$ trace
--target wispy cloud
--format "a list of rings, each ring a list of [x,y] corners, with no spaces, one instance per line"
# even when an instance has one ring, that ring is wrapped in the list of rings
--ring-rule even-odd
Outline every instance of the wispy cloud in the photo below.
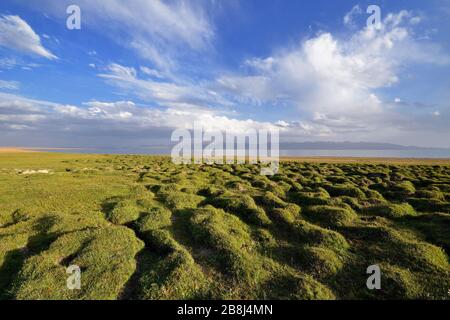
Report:
[[[131,48],[143,58],[149,61],[157,68],[166,71],[176,67],[178,58],[190,51],[201,51],[209,47],[210,43],[214,36],[214,28],[202,6],[204,2],[199,2],[179,0],[169,1],[154,0],[150,1],[142,0],[125,1],[121,0],[109,0],[105,3],[97,1],[81,0],[77,1],[83,13],[82,19],[83,25],[103,34],[112,35],[112,39],[127,48]],[[56,16],[60,16],[60,12],[65,12],[65,8],[74,1],[66,0],[58,1],[48,0],[43,0],[41,5]]]
[[[0,16],[0,45],[28,55],[34,55],[43,57],[49,59],[56,59],[58,58],[42,45],[40,38],[26,22],[18,16],[10,15]]]
[[[219,95],[210,89],[207,84],[197,83],[186,81],[154,79],[142,79],[135,68],[127,67],[114,63],[107,66],[104,73],[99,74],[99,76],[115,87],[122,89],[125,93],[136,96],[145,101],[155,103],[161,106],[166,106],[179,104],[200,106],[204,107],[223,106],[230,104]],[[139,70],[145,75],[154,74],[153,70],[142,68]]]
[[[353,20],[355,15],[359,15],[363,12],[360,5],[356,5],[348,12],[347,12],[343,19],[344,24],[348,26],[354,26]]]
[[[0,80],[0,89],[15,90],[19,89],[19,83],[16,81],[12,81]]]
[[[0,69],[11,69],[17,65],[17,63],[16,59],[12,58],[0,58]]]

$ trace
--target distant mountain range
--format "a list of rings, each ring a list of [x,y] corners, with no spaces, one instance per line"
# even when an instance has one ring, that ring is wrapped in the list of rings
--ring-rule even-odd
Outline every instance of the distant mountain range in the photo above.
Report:
[[[416,146],[406,146],[388,143],[355,142],[280,142],[280,149],[285,150],[450,150],[450,149],[446,148],[418,147]]]
[[[443,151],[450,152],[450,148],[421,147],[415,146],[405,146],[396,144],[386,143],[360,142],[333,142],[329,141],[293,142],[288,142],[280,141],[279,149],[282,150],[387,150],[430,151]],[[86,151],[105,150],[109,152],[124,152],[128,150],[130,152],[147,151],[151,150],[161,153],[170,153],[171,148],[177,143],[175,142],[169,142],[165,144],[140,145],[134,146],[107,146],[71,148],[37,148],[29,147],[29,149],[47,149],[51,150],[60,149],[82,149]],[[211,142],[203,142],[203,147],[206,147]],[[250,148],[247,140],[246,142],[246,148]],[[57,151],[64,151],[62,150],[56,150]]]
[[[349,141],[341,142],[321,141],[299,142],[286,142],[280,141],[280,149],[283,150],[443,150],[450,151],[450,148],[423,147],[413,146],[409,146],[387,143],[359,142],[347,142]],[[137,148],[154,149],[164,149],[172,146],[176,143],[172,142],[168,145],[161,144],[155,145],[142,145]],[[211,143],[206,141],[202,143],[204,147]],[[246,148],[249,147],[248,141],[246,141]]]

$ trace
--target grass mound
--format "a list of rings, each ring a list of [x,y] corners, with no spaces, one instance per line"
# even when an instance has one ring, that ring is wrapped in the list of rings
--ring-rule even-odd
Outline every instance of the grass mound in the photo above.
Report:
[[[340,185],[326,186],[326,190],[328,191],[331,196],[346,196],[358,199],[365,199],[365,196],[366,197],[364,192],[358,188],[352,185],[346,184],[342,185]]]
[[[414,184],[410,181],[403,181],[401,182],[392,184],[391,186],[391,190],[400,194],[407,195],[411,195],[415,193],[416,191]]]
[[[380,192],[379,192],[375,190],[367,189],[365,190],[366,196],[366,198],[370,201],[380,202],[384,202],[385,200],[383,196]]]
[[[149,212],[143,215],[136,223],[137,230],[146,243],[147,248],[152,254],[146,259],[150,261],[138,280],[139,287],[138,298],[143,299],[198,299],[203,298],[207,289],[207,281],[200,267],[194,260],[190,253],[180,244],[174,239],[168,229],[172,224],[172,213],[168,209],[160,207],[155,207]]]
[[[194,261],[192,257],[186,250],[178,248],[173,248],[173,251],[168,254],[164,259],[160,260],[146,273],[138,280],[141,286],[140,299],[155,299],[171,300],[186,299],[198,299],[203,298],[207,289],[207,282],[200,268]]]
[[[293,204],[289,204],[285,206],[287,207],[281,208],[276,208],[272,210],[269,211],[270,216],[275,222],[283,224],[288,226],[292,224],[296,219],[300,218],[300,216],[301,208],[297,205]]]
[[[300,274],[296,274],[288,273],[288,274],[279,276],[272,281],[277,284],[275,285],[282,289],[281,299],[308,300],[331,300],[336,299],[334,293],[326,286],[308,275]]]
[[[222,264],[224,272],[247,282],[252,282],[256,280],[261,267],[261,262],[254,258],[255,250],[255,244],[250,235],[248,227],[236,217],[211,206],[204,207],[206,208],[197,209],[190,220],[192,232],[195,238],[205,244],[211,247],[217,251],[216,259]]]
[[[450,215],[442,213],[435,213],[431,214],[423,214],[416,217],[411,217],[403,223],[413,230],[416,230],[422,234],[423,234],[426,239],[432,243],[443,248],[446,252],[449,257],[450,255],[450,233],[447,231],[450,230]]]
[[[260,226],[267,226],[271,224],[270,220],[263,209],[257,206],[253,198],[247,195],[240,195],[230,194],[226,193],[228,194],[223,194],[208,200],[207,202],[218,208],[224,209],[226,211],[234,214],[238,216],[243,220],[251,224],[254,224]]]
[[[316,221],[323,225],[327,227],[340,227],[348,225],[357,217],[356,213],[352,209],[328,206],[310,206],[303,211],[305,216],[309,218],[314,221]]]
[[[385,298],[400,297],[404,299],[448,299],[448,288],[450,284],[450,280],[448,278],[443,281],[436,281],[436,278],[427,274],[422,274],[419,278],[407,269],[392,265],[387,264],[383,264],[379,267],[383,270],[382,279],[382,286],[380,294]]]
[[[302,192],[297,192],[292,195],[292,201],[297,204],[301,206],[306,205],[304,206],[319,205],[325,205],[329,204],[330,197],[328,193],[326,191],[324,192],[314,192],[300,191]]]
[[[425,242],[417,241],[404,241],[398,243],[400,253],[402,253],[399,261],[406,265],[410,265],[415,266],[410,269],[420,269],[426,271],[436,271],[436,270],[445,272],[450,275],[450,267],[447,256],[442,248],[436,246]]]
[[[328,163],[281,162],[278,174],[270,177],[260,176],[260,167],[246,164],[210,165],[175,165],[167,157],[49,154],[0,155],[0,299],[335,299],[449,299],[450,277],[450,166],[368,163]],[[382,288],[379,292],[366,289],[366,268],[375,263],[382,268]],[[74,264],[81,266],[81,291],[71,291],[66,288],[66,267]],[[44,169],[52,174],[19,174]]]
[[[141,211],[140,207],[136,203],[136,201],[132,200],[124,200],[117,203],[117,204],[111,212],[109,216],[110,221],[115,224],[121,225],[129,223],[138,219]]]
[[[141,233],[149,231],[154,230],[160,229],[171,225],[171,219],[172,215],[171,211],[165,208],[161,207],[154,207],[142,215],[136,223],[138,229]]]
[[[400,218],[406,216],[415,216],[416,212],[412,206],[406,203],[400,204],[396,204],[388,203],[386,204],[381,204],[368,207],[362,211],[366,214],[380,216],[390,218]]]
[[[434,199],[441,201],[445,201],[445,195],[441,192],[438,190],[418,190],[415,195],[417,198],[421,198]]]
[[[349,244],[346,240],[340,233],[326,229],[320,227],[302,220],[297,220],[292,226],[292,231],[297,239],[302,242],[313,245],[330,249],[339,252],[345,251],[349,248]]]
[[[158,193],[158,196],[160,196],[168,207],[174,210],[192,209],[197,207],[204,199],[204,197],[193,194],[181,192],[182,191],[172,191],[170,192]]]
[[[327,277],[332,276],[342,269],[343,265],[342,259],[333,251],[329,249],[321,247],[312,247],[308,246],[300,250],[299,257],[299,262],[305,272],[312,275],[318,279]]]
[[[422,198],[408,198],[408,203],[412,205],[415,209],[422,212],[426,212],[435,213],[435,212],[450,213],[450,204],[447,202],[441,201],[436,199]]]
[[[288,204],[270,191],[266,191],[263,196],[258,197],[258,200],[261,204],[266,206],[270,208],[283,208],[287,207]]]
[[[29,258],[25,262],[13,284],[12,295],[18,299],[117,299],[123,287],[134,272],[136,267],[135,256],[145,245],[137,239],[132,231],[124,227],[110,227],[108,228],[80,231],[63,235],[50,245],[49,249]],[[68,290],[66,284],[67,279],[66,268],[71,265],[78,265],[81,269],[81,290]]]

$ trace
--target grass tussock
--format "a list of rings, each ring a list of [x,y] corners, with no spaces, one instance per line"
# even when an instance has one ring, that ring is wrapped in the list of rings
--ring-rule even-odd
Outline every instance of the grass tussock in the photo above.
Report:
[[[210,206],[201,209],[197,209],[190,221],[193,235],[199,241],[211,247],[218,252],[216,257],[222,268],[223,272],[228,273],[238,278],[248,282],[256,281],[258,276],[262,261],[255,260],[255,244],[250,235],[248,226],[241,221],[235,216],[229,214],[219,209]]]
[[[13,283],[11,293],[17,299],[108,299],[117,299],[122,288],[135,270],[136,264],[134,257],[144,246],[143,242],[137,239],[132,231],[123,227],[111,227],[107,228],[73,232],[61,236],[46,250],[25,260],[24,264]],[[66,284],[67,275],[66,268],[71,265],[78,265],[83,272],[81,280],[83,285],[81,290],[68,290]]]
[[[345,208],[329,206],[311,206],[303,211],[305,216],[318,223],[330,228],[335,227],[342,227],[351,224],[353,220],[357,219],[357,214],[350,208]]]
[[[0,282],[0,299],[449,299],[450,279],[450,167],[442,163],[432,165],[416,161],[407,163],[292,161],[281,162],[279,174],[261,177],[258,166],[245,164],[175,165],[166,157],[119,155],[79,155],[30,153],[26,154],[5,154],[0,156]],[[379,264],[382,274],[382,290],[373,291],[366,289],[366,267]],[[81,267],[81,290],[67,290],[67,269],[71,264]]]
[[[413,207],[407,203],[398,204],[388,203],[387,204],[383,204],[371,206],[364,209],[364,213],[371,215],[375,215],[390,218],[400,218],[406,216],[414,216],[417,214]]]

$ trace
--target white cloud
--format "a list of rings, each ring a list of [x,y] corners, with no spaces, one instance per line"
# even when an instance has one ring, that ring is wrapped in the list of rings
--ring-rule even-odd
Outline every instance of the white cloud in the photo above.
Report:
[[[41,66],[40,64],[32,63],[28,63],[23,65],[22,64],[21,69],[26,70],[34,70],[32,69],[37,68]]]
[[[175,81],[165,81],[150,79],[143,79],[138,76],[136,69],[132,67],[127,67],[114,63],[107,66],[104,73],[99,74],[99,77],[103,78],[109,83],[123,90],[125,93],[134,95],[145,101],[151,102],[163,106],[178,104],[182,103],[188,105],[206,106],[211,107],[215,105],[227,105],[229,103],[216,93],[212,91],[207,87],[199,83],[194,83]],[[143,73],[152,73],[153,70],[140,68]]]
[[[450,58],[443,53],[439,46],[430,42],[416,40],[410,22],[415,16],[406,10],[396,14],[389,14],[383,22],[381,30],[377,30],[373,27],[366,27],[347,38],[339,38],[329,33],[322,33],[304,41],[297,47],[281,50],[269,57],[248,59],[243,63],[251,69],[247,74],[238,74],[222,76],[216,80],[223,92],[238,96],[236,100],[245,99],[249,102],[276,104],[280,107],[287,102],[291,105],[296,106],[304,120],[328,127],[332,132],[355,131],[367,131],[376,132],[388,125],[398,128],[400,125],[387,120],[398,119],[398,115],[390,113],[389,103],[385,103],[378,93],[378,89],[394,86],[402,80],[403,70],[416,64],[429,63],[437,65],[448,64]],[[353,13],[359,11],[354,8]]]
[[[210,126],[238,130],[247,128],[275,126],[282,128],[284,134],[293,137],[346,137],[373,140],[407,133],[414,129],[416,136],[420,135],[419,129],[434,123],[439,130],[448,132],[448,117],[444,110],[433,112],[435,106],[418,114],[400,114],[399,110],[406,105],[399,99],[384,101],[379,89],[393,86],[402,81],[403,69],[421,63],[446,64],[449,60],[438,46],[430,42],[417,40],[415,29],[422,19],[406,11],[388,15],[383,22],[382,29],[365,28],[348,37],[342,37],[329,33],[320,33],[292,47],[278,50],[268,57],[256,57],[245,60],[243,64],[248,72],[219,74],[215,81],[202,81],[176,76],[177,59],[186,52],[201,52],[209,47],[214,37],[214,29],[203,9],[187,2],[176,0],[167,2],[138,0],[130,2],[112,0],[106,5],[87,0],[80,1],[83,9],[83,25],[111,35],[121,44],[134,50],[150,61],[143,66],[131,67],[113,63],[102,69],[92,64],[101,73],[97,75],[126,95],[125,100],[137,98],[149,104],[145,106],[129,101],[104,102],[93,101],[77,106],[56,104],[0,94],[0,129],[20,131],[33,129],[45,133],[62,131],[94,136],[101,133],[117,137],[124,131],[137,138],[141,133],[162,129],[165,136],[171,128],[190,127],[193,121],[200,121]],[[294,106],[298,111],[298,115],[272,122],[256,121],[252,119],[241,119],[227,108],[232,107],[237,109],[248,103],[272,105],[282,109],[285,105]],[[0,67],[11,68],[17,63],[0,58]],[[352,19],[359,11],[353,8],[349,17],[343,19],[349,24],[355,23]],[[65,6],[64,1],[51,1],[50,6]],[[89,51],[88,55],[96,55],[96,51]]]
[[[353,17],[356,15],[362,14],[362,10],[360,6],[359,5],[355,5],[348,13],[347,12],[343,19],[344,24],[349,26],[353,26]]]
[[[140,69],[141,72],[149,76],[154,77],[161,79],[165,78],[165,76],[160,72],[156,70],[149,68],[145,66],[141,66]]]
[[[260,104],[264,101],[272,99],[276,93],[274,91],[271,84],[271,79],[269,77],[262,75],[256,76],[248,76],[244,77],[238,76],[223,76],[217,79],[217,83],[222,89],[236,97],[238,101],[245,103],[246,102],[252,102]]]
[[[40,38],[27,23],[18,16],[8,15],[0,16],[0,46],[2,46],[13,49],[26,54],[30,54],[40,56],[49,59],[57,59],[57,57],[48,50],[42,46]]]
[[[80,0],[76,2],[82,9],[82,22],[84,26],[94,29],[106,35],[112,35],[113,40],[126,47],[135,50],[141,57],[150,61],[159,69],[167,71],[175,68],[177,58],[189,51],[200,51],[208,48],[214,35],[214,28],[209,20],[205,11],[202,7],[205,3],[180,0],[167,1],[155,0],[150,1],[144,0],[125,1],[121,0],[108,0],[107,4],[96,1],[86,0]],[[41,6],[58,17],[68,5],[73,3],[69,0],[55,1],[51,0],[43,0]]]
[[[249,119],[242,120],[231,118],[217,111],[198,107],[172,106],[164,108],[153,108],[148,106],[138,105],[130,101],[105,102],[91,101],[83,104],[83,106],[64,105],[43,101],[33,100],[14,95],[0,93],[0,128],[15,128],[39,130],[43,132],[52,132],[57,131],[76,134],[83,134],[86,130],[91,131],[93,135],[103,131],[108,131],[114,136],[121,132],[131,133],[136,137],[146,132],[164,129],[166,134],[162,137],[169,138],[171,130],[179,128],[192,129],[194,122],[200,123],[208,130],[226,130],[230,132],[244,132],[249,129],[272,128],[276,126],[268,122],[260,122]]]
[[[14,68],[17,64],[17,61],[13,58],[0,58],[0,69],[10,69]]]
[[[131,67],[126,67],[115,63],[111,63],[113,64],[108,65],[107,69],[110,73],[110,77],[115,77],[119,79],[128,80],[132,80],[136,78],[137,73],[135,69]],[[107,74],[103,75],[106,76],[106,75]]]
[[[391,14],[386,17],[380,31],[368,26],[348,38],[338,38],[329,33],[322,33],[304,41],[297,47],[281,50],[269,57],[248,59],[243,62],[248,74],[227,73],[218,76],[214,83],[207,82],[199,83],[182,81],[173,77],[163,78],[158,70],[140,66],[139,74],[136,69],[112,63],[100,76],[113,85],[144,100],[172,110],[176,110],[176,114],[190,113],[199,108],[208,115],[212,107],[233,106],[251,103],[258,105],[267,103],[282,108],[286,106],[295,106],[299,112],[299,118],[287,122],[285,118],[274,124],[284,129],[285,134],[295,136],[347,136],[354,137],[354,133],[367,133],[368,137],[381,130],[388,131],[392,134],[407,130],[410,126],[398,109],[393,109],[392,103],[384,102],[377,89],[394,86],[401,81],[403,68],[420,63],[445,64],[448,59],[434,43],[414,40],[413,31],[409,22],[414,17],[411,13],[403,11],[395,15]],[[151,79],[141,79],[138,74],[149,75]],[[429,121],[426,117],[428,111],[418,116]],[[415,123],[414,119],[408,118]]]
[[[290,126],[288,122],[282,120],[278,120],[280,121],[275,122],[275,126],[276,125],[280,127],[288,127]]]
[[[375,140],[369,128],[358,128],[354,126],[353,120],[343,116],[332,116],[321,113],[315,113],[312,121],[294,121],[280,120],[273,123],[248,119],[239,119],[226,115],[219,111],[192,105],[174,103],[164,108],[157,108],[126,101],[107,102],[91,101],[78,106],[28,99],[18,95],[0,93],[0,144],[21,141],[25,144],[45,145],[84,146],[113,145],[119,141],[128,146],[150,144],[154,141],[162,141],[167,144],[173,129],[192,129],[193,123],[198,122],[210,131],[227,130],[227,132],[242,133],[250,129],[269,129],[275,127],[279,128],[283,141],[298,141],[299,138],[332,140],[337,132],[347,140],[368,141],[382,141],[386,138],[393,142],[401,143],[403,140],[392,140],[393,136],[407,136],[407,141],[414,141],[418,144],[435,141],[437,145],[448,145],[448,141],[442,141],[441,137],[450,134],[448,124],[449,114],[432,115],[428,113],[423,115],[409,115],[401,117],[395,114],[383,119],[388,121],[386,128],[377,132]],[[382,120],[372,118],[377,124]]]
[[[409,23],[414,24],[419,24],[422,20],[422,18],[417,16],[418,17],[412,17],[409,22]]]
[[[0,89],[15,90],[17,90],[19,87],[19,83],[16,81],[12,81],[0,80]]]

